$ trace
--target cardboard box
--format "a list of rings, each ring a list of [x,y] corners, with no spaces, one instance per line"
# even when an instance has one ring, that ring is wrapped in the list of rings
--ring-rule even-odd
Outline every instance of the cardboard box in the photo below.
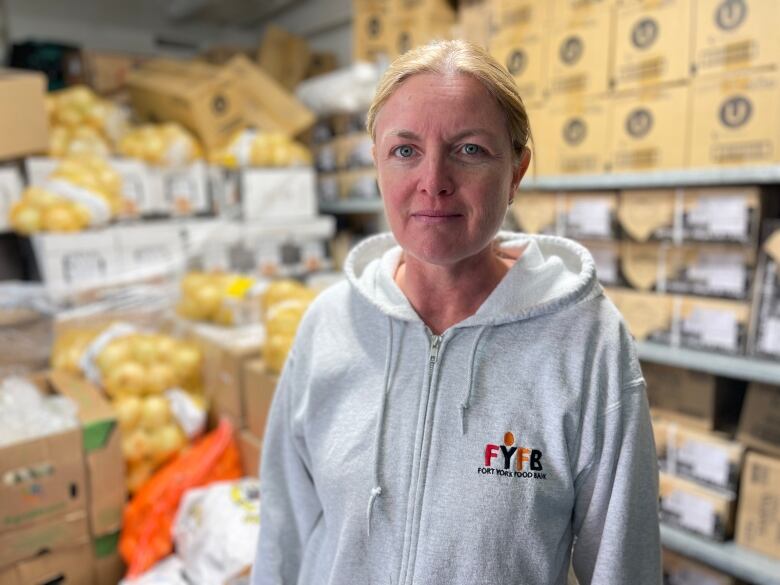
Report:
[[[121,261],[121,279],[128,281],[140,281],[146,279],[162,277],[173,277],[186,269],[186,260],[180,231],[182,227],[172,222],[162,222],[151,224],[142,224],[130,226],[117,226],[113,228],[118,245]]]
[[[598,14],[610,11],[616,4],[615,0],[552,0],[548,3],[553,6],[553,17],[557,20],[561,20],[565,21],[580,16],[588,16],[592,14]]]
[[[42,280],[51,293],[58,297],[65,296],[93,288],[110,285],[120,276],[122,271],[121,256],[115,236],[115,232],[108,228],[79,233],[67,234],[38,234],[31,237],[34,252]]]
[[[262,131],[284,133],[291,138],[307,130],[315,122],[315,115],[275,80],[245,57],[240,55],[233,58],[223,69],[235,77],[237,87],[241,91],[245,107],[244,116],[247,123]]]
[[[780,222],[767,221],[765,227],[765,231],[768,235],[761,248],[758,268],[756,273],[753,302],[753,307],[748,348],[748,354],[771,357],[780,357]]]
[[[101,51],[89,49],[81,49],[80,58],[84,82],[92,88],[96,93],[104,95],[114,94],[124,89],[129,73],[151,57],[130,53]]]
[[[511,29],[518,31],[524,28],[527,33],[529,28],[545,29],[552,25],[554,1],[538,2],[534,0],[490,0],[490,7],[488,11],[492,15],[493,25],[493,35],[501,35]]]
[[[125,572],[125,566],[118,549],[120,534],[121,533],[117,532],[92,540],[91,547],[93,559],[94,579],[94,585],[115,585],[120,582]]]
[[[339,172],[339,181],[340,195],[342,199],[351,200],[365,200],[378,201],[380,198],[380,193],[377,181],[376,169],[370,168],[358,170]]]
[[[255,477],[259,478],[261,454],[262,454],[262,440],[247,430],[244,430],[239,433],[238,442],[244,476]]]
[[[176,121],[195,133],[209,150],[223,146],[243,127],[246,111],[246,97],[239,87],[237,72],[229,68],[219,68],[202,63],[153,60],[128,75],[127,84],[134,109],[140,119],[152,121]]]
[[[313,220],[298,220],[293,223],[261,224],[247,226],[242,236],[242,243],[252,256],[255,272],[263,276],[302,276],[309,272],[325,268],[327,264],[324,257],[325,241],[335,234],[335,219],[331,216],[320,216]]]
[[[5,166],[0,168],[0,232],[9,228],[10,224],[8,220],[9,213],[13,204],[20,199],[23,191],[23,184],[21,174],[16,166]]]
[[[491,54],[512,76],[524,101],[532,101],[544,99],[548,93],[547,86],[547,36],[543,33],[543,29],[530,26],[520,26],[504,29],[491,38],[489,43]]]
[[[593,257],[596,267],[597,278],[602,285],[613,287],[622,286],[624,283],[620,273],[620,245],[618,241],[598,240],[580,240],[579,243],[586,247]]]
[[[242,217],[246,220],[272,221],[306,219],[313,218],[317,212],[316,188],[314,171],[309,167],[262,169],[244,169],[241,174]]]
[[[624,240],[621,266],[623,274],[631,286],[640,290],[719,297],[743,300],[747,299],[755,265],[755,252],[750,248],[744,246],[717,244],[695,244],[673,245],[666,242],[659,243],[655,242],[637,243]]]
[[[484,48],[488,48],[493,33],[494,21],[493,9],[494,3],[489,0],[462,0],[458,3],[457,18],[453,37],[473,42]]]
[[[633,1],[616,10],[616,31],[613,85],[617,90],[634,89],[638,87],[688,80],[693,39],[691,34],[693,3],[687,0]]]
[[[260,67],[289,91],[294,91],[298,84],[305,79],[310,62],[311,52],[308,44],[304,38],[294,35],[275,25],[268,25],[265,29],[257,56],[257,60]]]
[[[258,437],[264,437],[267,418],[278,380],[278,375],[267,371],[264,362],[260,360],[252,360],[244,364],[244,392],[246,419],[248,430]]]
[[[760,552],[771,557],[780,559],[780,459],[774,458],[752,452],[747,455],[740,495],[736,537],[737,544]]]
[[[307,79],[332,72],[337,69],[339,65],[337,54],[330,52],[322,52],[319,51],[311,53],[309,61],[309,65],[306,72],[305,78]]]
[[[678,325],[680,345],[697,349],[714,350],[737,354],[744,354],[750,310],[750,304],[745,302],[685,296],[687,297],[677,297],[676,313],[678,317]]]
[[[577,239],[587,238],[613,239],[617,234],[617,224],[616,220],[617,204],[617,193],[608,191],[600,192],[592,191],[585,193],[570,192],[565,194],[565,206],[563,210],[563,224],[566,237]]]
[[[90,546],[86,543],[73,542],[55,550],[45,552],[39,556],[23,560],[5,568],[0,568],[0,585],[41,585],[64,584],[93,585],[93,569]],[[95,585],[108,585],[107,581]]]
[[[736,496],[732,493],[706,488],[694,482],[660,471],[659,480],[659,498],[660,516],[662,521],[696,533],[716,541],[724,541],[732,536],[734,528],[734,515],[736,507]]]
[[[662,558],[664,585],[684,584],[689,585],[739,585],[734,577],[720,572],[706,565],[697,562],[691,559],[677,554],[667,549],[663,549]]]
[[[740,417],[737,439],[748,447],[780,458],[780,388],[758,383],[752,383],[748,388],[747,394]]]
[[[723,2],[723,0],[698,0],[696,9],[694,66],[696,71],[700,75],[738,69],[743,69],[768,65],[775,65],[780,54],[780,38],[776,33],[775,23],[780,19],[780,6],[775,2],[768,2],[760,0],[741,0],[737,2]]]
[[[0,68],[0,160],[12,159],[31,154],[37,154],[47,151],[49,146],[48,125],[48,116],[44,99],[46,91],[46,77],[40,73],[22,70]]]
[[[201,161],[196,161],[188,165],[177,168],[149,167],[148,171],[152,192],[153,210],[157,213],[178,216],[203,215],[211,213],[213,208],[208,188],[207,166]]]
[[[248,361],[259,357],[264,337],[263,328],[257,324],[239,328],[225,328],[204,324],[190,324],[191,331],[204,353],[204,385],[206,394],[213,406],[214,413],[219,417],[226,416],[233,424],[236,429],[245,428],[244,370],[244,364]]]
[[[560,16],[556,11],[549,44],[550,65],[549,78],[550,89],[553,94],[564,93],[578,93],[597,96],[605,94],[609,88],[609,76],[613,37],[613,29],[612,14],[610,10],[594,9],[579,11],[569,11]]]
[[[689,96],[688,84],[674,86],[653,87],[617,95],[612,100],[612,121],[609,127],[611,136],[609,146],[612,170],[616,172],[674,169],[687,167],[689,135],[685,124],[681,122],[681,112],[686,112]]]
[[[394,12],[392,17],[390,57],[394,58],[403,54],[412,49],[423,45],[434,40],[446,40],[452,38],[452,30],[455,23],[455,13],[449,9],[428,10],[411,10]]]
[[[340,182],[338,173],[325,173],[319,172],[317,175],[317,191],[318,201],[331,203],[339,200],[341,192],[340,186]]]
[[[353,61],[366,61],[387,60],[393,52],[391,47],[394,34],[392,25],[390,0],[353,0],[353,18],[352,33]]]
[[[327,165],[328,152],[321,150],[330,145],[333,150],[335,167],[329,170],[333,170],[337,169],[342,170],[374,168],[374,163],[372,154],[373,142],[368,134],[364,131],[360,131],[338,136],[332,141],[321,146],[319,153],[321,162]]]
[[[518,225],[523,232],[531,234],[563,235],[563,227],[560,222],[559,208],[563,207],[565,202],[562,194],[555,194],[548,192],[519,190],[516,195],[512,207],[512,213]]]
[[[0,486],[0,534],[19,530],[37,523],[70,514],[81,513],[86,508],[87,496],[82,433],[78,427],[61,432],[8,445],[0,449],[0,476],[3,480]],[[58,394],[63,383],[63,378],[38,376],[33,381],[45,394]]]
[[[532,102],[525,104],[532,135],[532,138],[528,145],[532,152],[531,162],[529,167],[528,176],[536,178],[540,176],[554,174],[555,158],[555,138],[549,130],[550,124],[548,120],[548,102]]]
[[[771,164],[780,160],[780,87],[777,70],[742,71],[694,79],[691,88],[691,144],[690,165],[695,168]]]
[[[658,294],[637,292],[627,289],[612,289],[606,289],[607,296],[611,299],[623,316],[632,335],[639,341],[655,341],[668,344],[671,339],[674,322],[674,300],[672,296]]]
[[[545,152],[541,153],[539,163],[542,169],[541,174],[561,175],[566,174],[601,174],[609,169],[610,161],[608,146],[611,103],[607,99],[591,98],[580,94],[558,95],[550,100],[546,113],[547,128],[540,128],[540,132],[550,133],[545,139],[547,147]]]
[[[635,240],[642,242],[650,239],[669,240],[679,244],[685,241],[752,243],[757,240],[762,204],[759,187],[714,187],[694,189],[661,189],[621,191],[619,197],[618,217],[622,228]]]
[[[28,560],[48,551],[56,551],[71,546],[88,544],[90,536],[87,516],[85,510],[80,508],[59,516],[40,521],[36,523],[18,527],[10,531],[0,532],[0,570],[20,561]]]
[[[642,369],[647,385],[647,393],[651,409],[654,414],[671,422],[679,423],[691,428],[705,431],[722,430],[733,430],[737,422],[741,406],[745,396],[745,384],[741,382],[687,369],[668,366],[647,362],[642,362]]]
[[[728,434],[692,429],[669,420],[665,426],[666,437],[664,441],[665,449],[664,458],[659,457],[662,469],[668,473],[689,479],[705,486],[736,493],[739,482],[745,448],[740,444],[728,439]]]

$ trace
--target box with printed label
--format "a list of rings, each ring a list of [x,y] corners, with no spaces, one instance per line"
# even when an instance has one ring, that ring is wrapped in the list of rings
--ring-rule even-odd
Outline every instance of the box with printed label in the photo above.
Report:
[[[2,166],[0,169],[0,233],[9,227],[8,216],[12,206],[21,197],[23,189],[23,183],[20,171],[16,166]]]
[[[692,111],[691,116],[691,143],[690,166],[696,168],[727,166],[772,164],[780,160],[780,85],[777,70],[768,70],[741,71],[694,79],[691,88]]]
[[[744,354],[750,310],[750,304],[745,302],[684,296],[675,298],[676,328],[672,338],[679,337],[679,345],[696,349],[713,350],[736,354]]]
[[[378,59],[388,59],[391,53],[391,40],[393,32],[391,23],[390,0],[353,0],[352,49],[353,61],[374,61]]]
[[[183,216],[209,214],[212,210],[208,185],[207,166],[201,161],[197,161],[186,166],[174,168],[149,167],[150,180],[152,191],[153,211],[167,215]]]
[[[616,306],[623,316],[632,335],[639,341],[653,341],[668,342],[674,321],[673,299],[671,296],[652,293],[644,293],[622,288],[610,288],[605,290],[607,296]]]
[[[605,99],[593,98],[578,94],[556,96],[550,101],[545,114],[547,127],[541,127],[537,134],[549,134],[542,140],[546,146],[545,152],[540,153],[539,163],[543,170],[540,174],[602,174],[609,168],[610,161],[608,149],[608,140],[611,102]]]
[[[744,382],[723,378],[692,370],[647,362],[642,362],[642,370],[646,381],[648,397],[652,413],[671,422],[681,423],[691,428],[707,431],[717,430],[734,430],[746,391]]]
[[[549,85],[552,93],[580,93],[590,95],[603,95],[608,91],[611,53],[613,38],[612,10],[595,9],[584,11],[568,11],[561,17],[557,11],[549,38]]]
[[[616,227],[617,195],[613,192],[564,193],[534,192],[521,191],[516,195],[512,210],[515,217],[522,229],[528,233],[554,234],[577,239],[611,239],[617,235]]]
[[[373,168],[374,166],[372,151],[373,142],[368,134],[364,132],[355,132],[337,137],[334,141],[335,167],[341,170],[348,170],[358,168]]]
[[[186,260],[180,231],[185,228],[172,222],[167,222],[143,224],[128,226],[115,226],[114,230],[121,259],[121,279],[128,281],[138,281],[151,278],[166,277],[174,277],[184,271],[186,264]]]
[[[238,433],[238,443],[244,476],[255,477],[259,478],[261,454],[262,452],[262,439],[248,430],[243,430]]]
[[[565,21],[568,19],[611,11],[617,0],[552,0],[544,3],[551,5],[553,17],[557,20],[561,20]]]
[[[379,201],[380,195],[377,179],[376,170],[372,168],[340,172],[338,175],[340,198],[348,200],[364,200]]]
[[[780,357],[780,222],[774,221],[768,221],[765,227],[766,239],[761,247],[759,265],[756,274],[753,303],[754,310],[752,315],[748,348],[748,354],[775,358]]]
[[[736,493],[739,482],[745,446],[728,439],[728,434],[722,433],[718,434],[707,431],[693,429],[669,420],[665,426],[666,437],[664,441],[665,449],[664,458],[659,457],[662,469],[674,475],[687,478],[706,486],[730,491]]]
[[[526,109],[533,139],[526,144],[532,154],[527,177],[534,177],[554,174],[555,160],[555,141],[551,135],[552,133],[546,130],[549,126],[547,102],[532,102],[526,104]]]
[[[312,220],[299,220],[289,223],[284,223],[246,226],[242,235],[242,244],[251,256],[254,265],[249,269],[263,276],[301,276],[309,272],[320,270],[327,267],[328,263],[325,257],[324,241],[332,237],[335,232],[335,219],[331,216],[320,216]]]
[[[523,99],[526,103],[544,99],[547,93],[548,57],[547,52],[548,38],[544,32],[551,24],[551,3],[531,0],[492,0],[491,7],[493,22],[493,29],[489,43],[490,52],[509,72],[513,76]]]
[[[675,245],[668,242],[649,242],[639,243],[624,240],[621,264],[622,273],[631,286],[640,290],[709,296],[744,300],[748,298],[755,264],[755,253],[752,248],[728,244],[691,244]]]
[[[421,46],[433,40],[446,40],[451,38],[453,27],[455,23],[455,15],[450,8],[427,11],[412,10],[408,11],[396,11],[392,17],[391,38],[391,59],[400,56],[413,48]]]
[[[731,538],[734,528],[734,516],[736,505],[736,497],[733,493],[704,487],[694,482],[660,471],[659,480],[659,504],[661,521],[677,526],[717,541],[723,541]]]
[[[736,543],[759,552],[780,560],[780,459],[757,453],[751,452],[747,455],[741,488],[737,518]]]
[[[776,33],[775,23],[780,19],[780,5],[762,0],[697,0],[696,12],[694,66],[698,75],[723,71],[771,65],[775,65],[780,55],[780,37]]]
[[[57,547],[53,550],[44,547],[40,555],[26,558],[6,567],[0,568],[0,585],[43,585],[62,584],[93,585],[93,567],[89,543],[84,542],[81,534],[77,539],[73,541],[57,543]],[[104,582],[97,585],[109,585]]]
[[[618,8],[616,15],[615,61],[613,79],[613,86],[619,90],[631,89],[643,86],[682,81],[689,77],[690,56],[692,48],[691,26],[693,3],[686,0],[636,0]]]
[[[689,95],[689,89],[687,84],[672,86],[649,87],[617,95],[612,98],[612,120],[609,127],[610,131],[609,149],[612,170],[618,172],[685,168],[687,164],[689,138],[686,124],[681,123],[681,112],[686,111]]]
[[[297,86],[306,76],[311,54],[310,47],[304,38],[294,35],[279,26],[271,24],[265,28],[260,46],[257,52],[257,62],[261,69],[278,81],[289,91],[293,92]]]
[[[242,216],[246,220],[259,220],[268,221],[312,218],[316,215],[317,203],[314,170],[308,167],[299,168],[269,169],[245,169],[241,175]]]
[[[0,450],[0,535],[16,532],[39,523],[74,513],[83,515],[87,505],[87,496],[83,442],[83,435],[78,426],[58,433],[10,444]],[[52,378],[41,375],[31,379],[41,391],[48,395],[59,394],[60,378]],[[15,561],[4,556],[0,565]],[[4,547],[0,545],[0,555],[4,552]]]
[[[7,160],[44,152],[49,149],[48,118],[45,102],[46,78],[42,73],[16,69],[0,68],[0,129],[0,160]]]
[[[622,191],[619,196],[618,216],[621,226],[633,240],[642,242],[652,239],[673,241],[679,243],[687,241],[735,242],[749,245],[757,240],[762,204],[759,188],[734,186],[693,189],[663,189]]]
[[[114,232],[109,228],[80,233],[66,234],[38,234],[31,237],[31,241],[42,280],[53,295],[60,297],[99,287],[111,285],[121,274],[122,269],[121,258]]]
[[[91,550],[93,559],[94,581],[94,585],[115,585],[120,582],[125,572],[125,566],[118,549],[119,544],[120,532],[116,532],[93,539],[91,543]]]
[[[664,585],[682,584],[687,585],[739,585],[735,578],[691,559],[677,554],[667,549],[663,549],[662,558]]]
[[[202,63],[157,59],[144,63],[142,67],[129,73],[127,83],[134,110],[140,119],[156,121],[165,120],[178,122],[196,134],[208,149],[218,148],[228,142],[244,123],[245,99],[238,85],[236,75],[232,71]]]
[[[252,360],[244,364],[244,389],[245,409],[247,416],[247,426],[250,432],[259,437],[263,437],[265,433],[266,422],[278,380],[278,375],[267,371],[264,362],[260,360]]]
[[[624,286],[624,281],[621,276],[620,269],[620,254],[621,250],[620,243],[616,241],[604,240],[580,240],[579,243],[586,247],[592,256],[595,264],[597,277],[600,283],[605,286],[613,287]]]
[[[740,416],[737,439],[751,449],[763,452],[776,457],[780,457],[780,387],[757,383],[752,383],[748,388],[746,398]]]

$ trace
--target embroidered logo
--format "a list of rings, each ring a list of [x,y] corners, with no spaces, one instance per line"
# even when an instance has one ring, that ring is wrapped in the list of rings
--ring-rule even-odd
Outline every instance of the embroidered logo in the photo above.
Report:
[[[485,445],[484,454],[484,466],[478,467],[478,473],[482,475],[492,475],[498,477],[547,480],[547,475],[542,464],[543,452],[540,450],[518,445],[512,432],[506,432],[503,438],[503,444],[499,445],[490,443]]]

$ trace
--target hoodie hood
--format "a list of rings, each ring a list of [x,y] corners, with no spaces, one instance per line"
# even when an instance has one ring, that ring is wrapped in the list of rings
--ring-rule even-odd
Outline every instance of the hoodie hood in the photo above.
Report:
[[[498,325],[526,319],[561,310],[600,290],[596,279],[595,264],[589,252],[579,244],[561,237],[532,235],[500,231],[495,240],[497,248],[505,255],[516,260],[511,268],[475,314],[454,326],[459,327]],[[402,257],[402,250],[390,232],[365,239],[350,252],[345,263],[345,273],[350,283],[360,295],[389,317],[405,321],[420,322],[420,318],[395,282],[394,276]]]

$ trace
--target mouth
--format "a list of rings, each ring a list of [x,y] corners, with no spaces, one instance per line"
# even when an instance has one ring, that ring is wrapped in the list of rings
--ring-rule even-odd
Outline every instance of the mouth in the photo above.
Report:
[[[443,223],[457,220],[463,217],[463,215],[455,212],[440,210],[421,210],[412,213],[412,218],[425,223]]]

